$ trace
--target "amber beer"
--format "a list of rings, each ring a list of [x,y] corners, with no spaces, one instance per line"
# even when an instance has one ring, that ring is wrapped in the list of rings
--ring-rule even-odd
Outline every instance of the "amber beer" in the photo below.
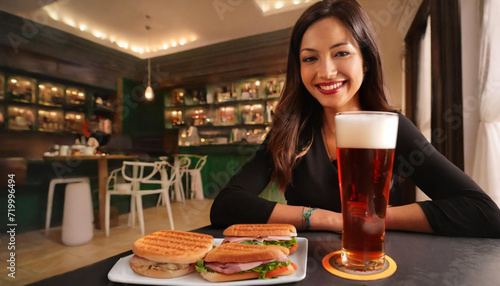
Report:
[[[341,258],[342,267],[349,270],[360,271],[377,271],[383,268],[385,264],[385,218],[389,195],[398,126],[398,118],[397,114],[386,112],[345,112],[337,114],[335,118],[336,126],[337,159],[342,205],[343,224]]]

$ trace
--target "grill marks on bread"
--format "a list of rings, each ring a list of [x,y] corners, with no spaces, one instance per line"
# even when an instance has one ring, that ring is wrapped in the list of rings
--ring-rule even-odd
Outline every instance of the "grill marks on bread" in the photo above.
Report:
[[[224,230],[223,235],[228,236],[286,236],[297,232],[295,226],[288,224],[236,224],[231,226],[230,226]]]
[[[134,242],[132,249],[135,254],[153,261],[159,262],[182,263],[193,263],[202,258],[212,247],[214,240],[212,236],[198,233],[179,231],[159,231],[143,237]]]

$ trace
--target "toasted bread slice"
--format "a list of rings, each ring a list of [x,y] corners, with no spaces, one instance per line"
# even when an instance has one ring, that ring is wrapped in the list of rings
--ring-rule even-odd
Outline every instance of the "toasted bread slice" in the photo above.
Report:
[[[158,263],[142,258],[141,258],[136,255],[133,255],[130,260],[130,265],[133,271],[143,276],[157,278],[172,278],[186,275],[190,273],[195,271],[195,263],[187,264]]]
[[[295,226],[288,224],[236,224],[230,226],[224,230],[223,235],[228,236],[287,236],[297,233]]]
[[[289,250],[285,247],[273,245],[268,246],[252,245],[237,243],[225,243],[213,249],[205,256],[204,261],[207,262],[219,262],[223,263],[232,262],[241,263],[274,259],[276,259],[289,254]]]
[[[203,258],[213,247],[214,243],[214,238],[209,235],[199,233],[171,230],[166,230],[162,231],[158,231],[145,236],[134,242],[132,249],[135,254],[139,256],[156,262],[167,263],[180,263],[178,264],[194,263],[198,260]]]

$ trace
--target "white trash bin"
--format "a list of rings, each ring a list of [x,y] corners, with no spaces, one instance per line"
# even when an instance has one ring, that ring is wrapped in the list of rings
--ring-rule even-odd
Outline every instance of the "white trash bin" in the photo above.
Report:
[[[72,183],[66,185],[62,227],[62,241],[65,245],[72,246],[88,243],[93,237],[93,209],[91,196],[91,192],[89,184],[80,182],[81,183]]]

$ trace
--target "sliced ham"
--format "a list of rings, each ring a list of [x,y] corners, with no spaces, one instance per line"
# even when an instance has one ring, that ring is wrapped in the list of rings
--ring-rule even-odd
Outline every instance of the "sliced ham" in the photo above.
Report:
[[[217,272],[225,274],[234,274],[243,271],[249,270],[258,266],[272,262],[276,261],[279,262],[285,262],[289,259],[285,254],[283,256],[277,259],[273,259],[269,260],[252,262],[242,263],[229,263],[209,262],[205,262],[205,266]]]

